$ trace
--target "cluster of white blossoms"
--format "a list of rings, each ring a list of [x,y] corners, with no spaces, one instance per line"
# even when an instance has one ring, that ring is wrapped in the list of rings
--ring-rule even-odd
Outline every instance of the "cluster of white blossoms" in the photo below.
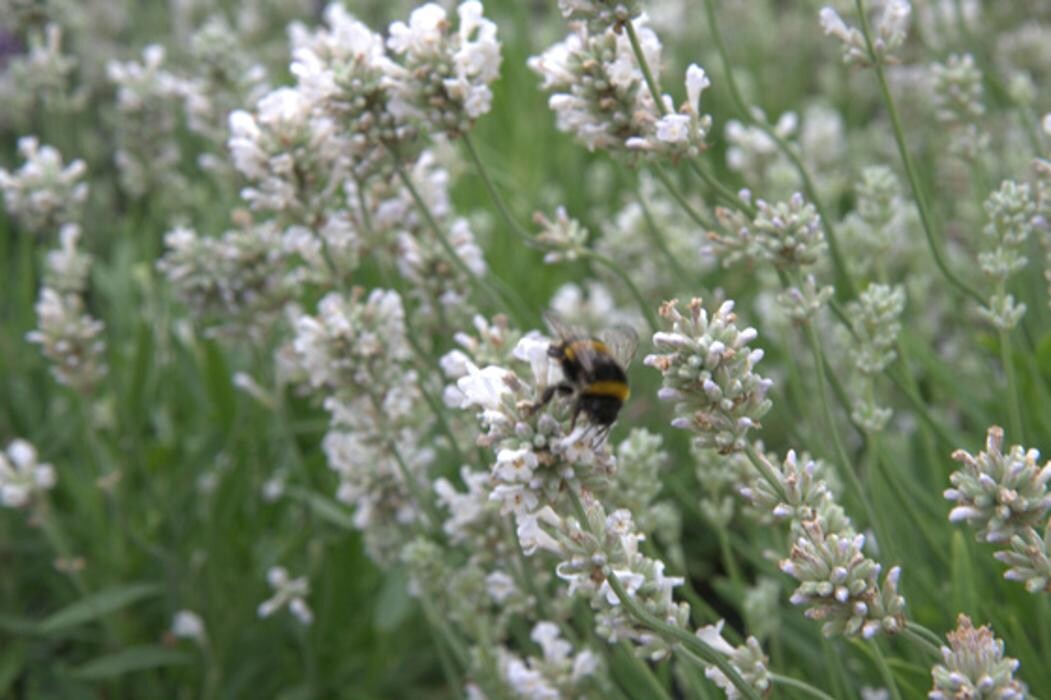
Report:
[[[104,324],[89,314],[85,302],[91,257],[79,249],[81,232],[78,224],[68,223],[61,228],[59,248],[48,252],[44,279],[35,307],[37,318],[37,327],[25,336],[29,342],[40,346],[41,352],[51,363],[51,373],[58,382],[86,396],[95,388],[107,372],[105,355]]]
[[[852,411],[852,419],[867,432],[878,432],[884,429],[892,414],[891,409],[878,405],[875,399],[874,379],[897,358],[896,346],[901,327],[900,318],[905,306],[905,291],[903,287],[872,283],[849,305],[848,310],[854,335],[854,351],[852,358],[860,389]]]
[[[25,163],[14,172],[0,168],[0,189],[3,193],[6,210],[28,233],[41,234],[50,233],[63,224],[77,220],[82,206],[88,197],[89,188],[84,179],[87,169],[86,164],[79,159],[65,165],[60,152],[52,146],[42,145],[35,136],[26,136],[18,139],[18,150]]]
[[[756,200],[754,217],[739,209],[716,208],[716,216],[726,233],[710,232],[710,250],[728,265],[744,260],[752,260],[770,263],[779,268],[791,270],[809,267],[819,261],[826,245],[822,223],[814,205],[797,192],[784,202],[769,203],[761,199]],[[744,203],[750,203],[750,192],[742,192]]]
[[[608,513],[599,500],[585,491],[582,500],[584,523],[573,516],[560,517],[549,506],[537,516],[536,528],[542,532],[539,538],[543,547],[562,558],[556,569],[557,576],[568,584],[568,594],[585,596],[596,613],[596,632],[610,642],[633,640],[638,655],[657,660],[671,652],[672,644],[655,631],[641,624],[628,611],[610,580],[615,579],[628,597],[648,612],[668,624],[685,629],[689,626],[689,604],[674,601],[673,590],[684,583],[683,577],[665,575],[665,562],[647,556],[640,551],[640,544],[645,538],[638,528],[630,511],[621,508]]]
[[[573,655],[573,646],[562,637],[558,625],[549,621],[541,621],[534,626],[529,637],[541,650],[541,656],[531,656],[524,659],[504,649],[499,662],[504,681],[515,697],[531,700],[553,700],[564,697],[573,697],[586,693],[592,683],[600,680],[596,673],[602,663],[602,658],[586,648]]]
[[[724,453],[740,451],[746,448],[749,430],[759,427],[759,419],[772,407],[767,395],[772,383],[755,372],[754,367],[763,358],[763,350],[750,348],[748,344],[758,336],[754,328],[738,329],[733,301],[725,301],[711,316],[704,308],[701,299],[693,298],[688,307],[688,315],[683,315],[676,300],[664,303],[659,313],[671,329],[653,334],[653,346],[659,352],[645,357],[645,364],[657,369],[664,377],[663,386],[658,395],[662,400],[675,403],[673,426],[693,432],[704,447],[712,447]]]
[[[436,454],[425,438],[433,420],[424,411],[419,378],[412,364],[401,297],[394,291],[376,289],[367,294],[357,287],[348,295],[332,292],[320,301],[317,316],[301,315],[295,320],[294,353],[306,381],[330,414],[330,428],[322,443],[330,466],[341,478],[336,497],[354,507],[354,523],[363,530],[370,555],[381,563],[395,559],[410,527],[424,517],[425,507],[418,497],[427,492],[427,472]]]
[[[697,630],[696,634],[703,642],[716,652],[726,657],[736,671],[749,686],[761,694],[769,692],[772,686],[767,665],[769,661],[763,652],[757,639],[751,635],[746,639],[744,644],[734,647],[722,637],[723,619],[714,625],[708,625]],[[740,692],[723,672],[714,666],[709,666],[706,670],[706,676],[726,693],[727,700],[736,700],[741,697]]]
[[[37,494],[41,494],[53,488],[56,482],[56,475],[53,466],[39,461],[36,449],[33,445],[23,439],[16,439],[8,444],[6,450],[0,452],[0,505],[11,508],[19,508],[28,504]]]
[[[6,55],[3,69],[0,73],[0,100],[5,106],[0,123],[15,133],[28,129],[36,112],[33,108],[42,103],[48,110],[75,112],[83,106],[85,94],[83,90],[71,91],[70,79],[77,66],[77,58],[63,50],[63,30],[56,22],[48,22],[41,28],[30,29],[26,38],[26,46],[24,52]],[[14,29],[5,16],[5,30],[10,32]]]
[[[880,0],[872,4],[879,6],[879,12],[872,23],[871,52],[862,30],[847,24],[832,7],[823,7],[819,15],[820,23],[824,33],[835,37],[842,43],[843,59],[844,63],[866,66],[876,63],[892,63],[896,61],[895,52],[901,47],[905,40],[912,9],[910,3],[905,0]]]
[[[520,339],[512,352],[516,368],[523,368],[522,373],[496,365],[480,368],[467,360],[460,369],[465,373],[445,393],[445,403],[460,409],[475,409],[485,433],[477,441],[495,451],[496,459],[491,472],[493,487],[491,498],[500,503],[502,513],[515,513],[523,546],[529,551],[536,550],[535,529],[537,512],[547,505],[564,505],[564,485],[571,482],[576,488],[605,489],[615,468],[615,460],[604,445],[593,446],[592,426],[582,425],[567,433],[565,424],[569,417],[569,402],[554,400],[543,412],[535,408],[545,389],[558,383],[562,376],[560,367],[548,354],[551,340],[532,332]]]
[[[229,148],[234,165],[250,184],[242,192],[242,197],[256,210],[286,213],[301,223],[315,224],[314,218],[323,212],[329,198],[342,183],[336,163],[339,152],[334,146],[336,124],[330,117],[316,113],[313,104],[302,91],[283,86],[260,98],[254,114],[241,110],[231,113]]]
[[[186,227],[177,227],[165,235],[166,253],[158,262],[158,269],[166,275],[177,296],[200,322],[216,324],[215,332],[233,334],[244,332],[254,336],[265,334],[283,315],[285,306],[295,296],[308,269],[292,268],[287,243],[288,235],[283,236],[281,230],[270,221],[255,225],[247,216],[242,226],[228,231],[220,237],[205,237]]]
[[[391,87],[395,99],[404,104],[431,127],[454,137],[468,130],[475,120],[490,110],[492,95],[489,85],[499,76],[501,58],[496,25],[483,17],[483,5],[475,0],[468,0],[457,7],[458,27],[454,31],[444,9],[439,4],[429,3],[417,8],[411,13],[408,24],[396,22],[391,25],[387,46],[402,60],[390,77]]]
[[[141,61],[110,61],[107,66],[107,76],[117,90],[116,106],[119,117],[115,161],[120,173],[120,182],[124,191],[136,197],[141,197],[157,188],[162,188],[171,195],[179,194],[187,187],[178,167],[182,156],[176,135],[178,126],[177,107],[181,97],[182,82],[166,67],[166,50],[157,43],[143,48]]]
[[[796,579],[799,584],[790,599],[793,604],[807,606],[806,616],[822,622],[825,636],[839,635],[871,637],[881,632],[894,634],[903,630],[905,601],[898,591],[899,567],[892,567],[880,583],[881,565],[863,554],[866,536],[855,531],[850,519],[836,502],[826,482],[817,475],[817,463],[811,460],[803,463],[791,450],[779,465],[762,454],[756,455],[762,468],[753,471],[751,483],[742,489],[742,494],[754,507],[772,514],[776,520],[788,523],[793,540],[790,555],[780,563],[781,570]]]
[[[957,623],[957,628],[947,635],[949,645],[941,647],[942,663],[934,666],[932,670],[933,687],[928,694],[929,700],[955,700],[961,698],[996,698],[1000,700],[1022,700],[1027,697],[1027,689],[1024,683],[1014,679],[1014,673],[1019,667],[1019,661],[1004,655],[1005,650],[1004,641],[995,638],[993,631],[987,626],[975,628],[970,618],[960,613]]]
[[[984,206],[989,221],[982,231],[992,246],[978,254],[979,266],[993,283],[994,287],[986,308],[979,309],[980,314],[999,330],[1008,331],[1016,327],[1026,310],[1026,305],[1017,301],[1006,290],[1009,280],[1029,263],[1025,253],[1027,241],[1034,231],[1037,223],[1037,207],[1028,184],[1007,180],[986,199]]]
[[[596,33],[608,29],[612,29],[619,33],[623,28],[625,24],[638,18],[642,13],[638,0],[558,0],[558,7],[563,17],[569,21],[586,21],[589,30]]]
[[[274,566],[267,571],[267,581],[273,591],[273,595],[258,606],[257,612],[259,617],[264,618],[269,617],[286,606],[301,624],[308,625],[312,623],[314,618],[313,613],[305,599],[310,593],[309,583],[306,577],[290,578],[288,571],[284,567]]]
[[[975,456],[962,449],[954,452],[952,456],[962,466],[950,476],[952,488],[945,490],[945,497],[956,504],[948,515],[951,522],[965,521],[975,527],[978,540],[1000,545],[1005,548],[994,556],[1010,567],[1004,577],[1022,582],[1032,592],[1051,590],[1051,491],[1047,488],[1051,477],[1051,462],[1039,465],[1039,451],[1012,445],[1006,454],[1003,450],[1004,432],[999,426],[991,426],[988,430],[985,448]],[[1046,528],[1042,537],[1037,530],[1041,527]]]
[[[661,68],[661,43],[636,3],[619,0],[563,0],[558,4],[571,29],[569,36],[528,61],[528,66],[542,78],[541,88],[552,93],[548,104],[555,113],[557,128],[573,135],[590,150],[600,149],[623,153],[665,156],[674,160],[699,156],[707,147],[706,140],[713,118],[701,111],[700,95],[711,84],[702,67],[691,63],[685,73],[685,99],[677,109],[671,95],[657,93],[658,87],[650,81],[659,79]]]
[[[989,134],[981,128],[980,121],[985,113],[983,89],[983,76],[971,54],[951,54],[944,64],[938,62],[932,66],[932,97],[937,120],[949,130],[950,148],[951,152],[969,161],[973,161],[989,144]]]
[[[649,91],[626,32],[617,33],[611,28],[595,33],[578,23],[563,41],[551,46],[542,54],[529,59],[528,66],[542,78],[541,88],[552,93],[548,104],[555,113],[557,128],[573,135],[590,150],[598,149],[623,152],[629,149],[628,141],[633,138],[645,141],[651,136],[661,115]],[[659,67],[661,47],[658,37],[645,24],[644,16],[632,21],[639,39],[643,56],[650,67]]]

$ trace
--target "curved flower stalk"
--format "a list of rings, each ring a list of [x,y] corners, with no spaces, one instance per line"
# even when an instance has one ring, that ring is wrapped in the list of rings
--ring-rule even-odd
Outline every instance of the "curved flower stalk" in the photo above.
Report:
[[[958,618],[957,629],[947,634],[948,646],[941,646],[943,663],[932,667],[933,686],[927,697],[931,700],[953,700],[959,698],[997,698],[1003,700],[1021,700],[1027,696],[1027,687],[1013,677],[1020,664],[1016,659],[1004,656],[1005,646],[1003,641],[995,638],[992,629],[985,625],[976,629],[968,616],[961,614]]]
[[[26,136],[18,139],[18,150],[25,163],[17,170],[12,172],[0,168],[0,188],[3,192],[6,210],[13,217],[30,233],[43,234],[78,220],[80,211],[88,196],[89,186],[83,179],[88,169],[83,161],[77,160],[65,164],[59,151],[50,145],[41,145],[36,136]]]
[[[1039,465],[1039,451],[1014,444],[1005,455],[1003,451],[1004,431],[995,425],[988,429],[985,449],[975,456],[961,449],[953,453],[953,458],[963,466],[950,476],[953,487],[945,491],[945,497],[956,504],[948,516],[951,522],[966,521],[977,529],[977,539],[1004,547],[993,556],[1009,566],[1004,578],[1022,582],[1030,592],[1051,591],[1051,494],[1047,485],[1051,478],[1051,462]],[[1039,535],[1039,527],[1044,527],[1044,536]]]

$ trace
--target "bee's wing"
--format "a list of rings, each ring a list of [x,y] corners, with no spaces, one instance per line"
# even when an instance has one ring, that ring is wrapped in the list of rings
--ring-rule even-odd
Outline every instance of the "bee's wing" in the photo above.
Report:
[[[544,313],[543,317],[554,335],[561,341],[567,343],[589,339],[589,335],[571,327],[556,313],[549,310]],[[588,344],[582,343],[574,347],[574,358],[583,368],[588,373],[593,369],[595,352]]]
[[[618,324],[604,331],[599,335],[599,339],[606,344],[612,356],[623,368],[627,368],[636,353],[639,342],[638,334],[632,327],[622,324]]]

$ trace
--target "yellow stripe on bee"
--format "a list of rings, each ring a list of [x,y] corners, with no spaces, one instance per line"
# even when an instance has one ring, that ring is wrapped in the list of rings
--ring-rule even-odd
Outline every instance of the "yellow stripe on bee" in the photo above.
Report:
[[[597,340],[590,339],[573,341],[566,346],[564,350],[565,357],[571,361],[575,361],[578,353],[578,347],[580,352],[596,354],[609,354],[609,350],[605,343]]]
[[[586,386],[582,393],[591,396],[607,396],[616,398],[622,402],[626,402],[630,394],[630,390],[627,384],[623,382],[614,380],[607,380],[594,382]]]

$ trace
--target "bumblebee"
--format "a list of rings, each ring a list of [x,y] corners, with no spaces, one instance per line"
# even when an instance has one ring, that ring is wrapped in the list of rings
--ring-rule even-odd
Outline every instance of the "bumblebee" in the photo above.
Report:
[[[546,314],[545,319],[558,339],[548,347],[548,355],[560,363],[564,378],[560,383],[547,387],[533,409],[537,410],[550,402],[555,395],[575,397],[572,410],[571,431],[575,426],[578,418],[582,413],[597,430],[598,440],[604,439],[608,434],[622,407],[631,394],[625,371],[638,346],[638,336],[632,328],[622,325],[612,327],[595,338],[569,330],[556,316]]]

